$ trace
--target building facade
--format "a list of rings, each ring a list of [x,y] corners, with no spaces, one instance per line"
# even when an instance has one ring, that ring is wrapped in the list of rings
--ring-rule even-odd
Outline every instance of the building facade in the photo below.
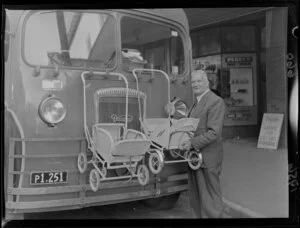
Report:
[[[284,114],[284,117],[279,140],[279,147],[287,147],[288,95],[288,84],[287,63],[292,56],[288,52],[287,48],[288,10],[287,6],[256,11],[229,19],[199,26],[192,26],[190,31],[192,42],[192,49],[193,65],[194,69],[202,69],[207,72],[211,85],[211,89],[217,94],[223,98],[227,107],[225,118],[223,134],[224,138],[245,137],[256,137],[258,138],[260,131],[264,113],[277,113]],[[190,15],[188,9],[186,14]],[[218,9],[210,9],[213,11]]]

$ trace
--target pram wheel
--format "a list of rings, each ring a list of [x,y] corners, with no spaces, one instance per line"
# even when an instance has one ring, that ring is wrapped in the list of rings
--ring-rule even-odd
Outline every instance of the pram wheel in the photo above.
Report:
[[[82,152],[78,155],[77,164],[79,171],[81,174],[85,172],[87,168],[87,158],[86,153]]]
[[[203,160],[202,158],[202,154],[200,153],[198,153],[194,151],[190,151],[187,155],[188,163],[190,168],[194,170],[196,170],[200,168],[202,164]]]
[[[146,167],[148,166],[146,166],[142,164],[143,165],[139,165],[137,171],[137,178],[140,184],[144,186],[145,185],[149,182],[150,177],[148,168]]]
[[[189,151],[185,151],[184,154],[184,158],[187,159],[188,159]]]
[[[148,165],[150,170],[153,174],[159,174],[161,171],[163,167],[164,162],[163,160],[163,156],[158,152],[152,152],[149,157],[148,161]]]
[[[89,179],[91,188],[95,193],[99,188],[100,184],[100,175],[98,171],[99,170],[93,169],[92,169],[89,175]]]

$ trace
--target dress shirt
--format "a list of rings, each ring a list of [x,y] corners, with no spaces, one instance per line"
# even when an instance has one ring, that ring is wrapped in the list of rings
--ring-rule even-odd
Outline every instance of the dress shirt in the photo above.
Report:
[[[188,114],[188,118],[195,107],[200,101],[205,94],[210,90],[208,89],[200,95],[196,97],[197,102],[196,100],[193,105]]]
[[[199,103],[201,99],[209,90],[208,88],[207,90],[200,95],[196,97],[198,103]]]

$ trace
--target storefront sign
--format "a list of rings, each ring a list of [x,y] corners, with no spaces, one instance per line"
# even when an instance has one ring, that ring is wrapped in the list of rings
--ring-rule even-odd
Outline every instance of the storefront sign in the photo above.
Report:
[[[277,149],[281,131],[284,115],[285,114],[271,113],[265,113],[263,117],[263,120],[261,126],[258,142],[257,146],[258,148]]]
[[[253,60],[254,59],[250,56],[246,56],[248,57],[229,57],[225,58],[225,62],[229,65],[251,65]]]

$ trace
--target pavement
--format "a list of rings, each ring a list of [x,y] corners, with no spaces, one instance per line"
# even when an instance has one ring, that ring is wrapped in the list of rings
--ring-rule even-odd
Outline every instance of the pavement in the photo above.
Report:
[[[281,218],[289,216],[288,179],[288,164],[287,149],[280,148],[276,150],[257,148],[257,139],[253,138],[242,139],[237,138],[224,140],[224,156],[221,177],[221,186],[225,211],[225,218]],[[182,193],[179,203],[187,204],[188,208],[188,193]]]
[[[224,202],[231,215],[239,217],[270,218],[277,218],[288,217],[289,213],[288,182],[288,156],[287,149],[281,148],[276,150],[266,149],[257,149],[257,139],[250,138],[244,139],[233,139],[224,141],[224,154],[223,167],[221,175],[221,185]]]

